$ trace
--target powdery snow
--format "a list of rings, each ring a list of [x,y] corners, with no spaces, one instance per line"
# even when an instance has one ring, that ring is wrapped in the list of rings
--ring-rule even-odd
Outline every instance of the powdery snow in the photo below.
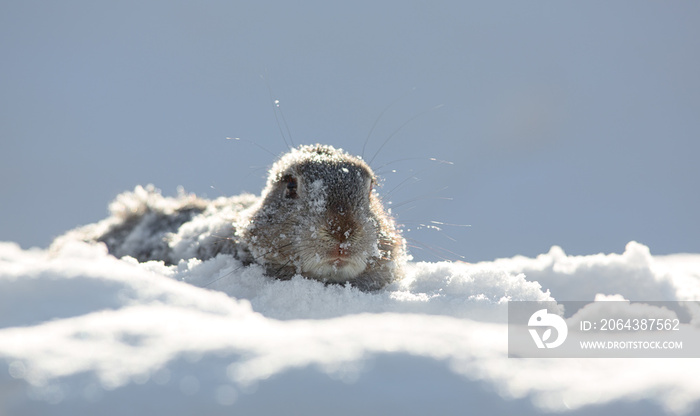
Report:
[[[69,241],[51,250],[24,250],[12,243],[0,243],[0,414],[121,415],[261,414],[537,414],[553,411],[569,414],[683,414],[698,411],[700,359],[507,359],[506,305],[508,300],[593,300],[596,296],[640,300],[697,300],[700,295],[700,255],[651,256],[647,247],[631,241],[622,254],[568,256],[558,246],[534,259],[521,257],[478,263],[409,263],[406,278],[378,292],[367,293],[352,288],[299,278],[283,282],[265,277],[260,266],[243,267],[232,256],[223,254],[205,261],[191,259],[169,267],[159,262],[140,263],[128,257],[120,260],[108,255],[105,246]]]

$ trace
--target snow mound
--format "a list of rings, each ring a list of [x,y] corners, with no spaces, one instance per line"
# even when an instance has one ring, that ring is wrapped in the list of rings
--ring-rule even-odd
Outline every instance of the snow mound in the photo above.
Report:
[[[535,258],[516,257],[481,263],[408,263],[406,277],[380,291],[367,293],[348,286],[328,285],[298,277],[286,282],[267,278],[259,266],[244,267],[232,255],[222,254],[205,261],[193,259],[173,265],[113,258],[102,244],[92,245],[77,241],[66,241],[56,250],[24,250],[13,243],[0,243],[0,414],[151,414],[154,408],[171,415],[251,413],[384,414],[393,412],[407,414],[460,414],[498,411],[532,415],[550,411],[569,412],[656,414],[663,411],[681,414],[697,410],[700,386],[695,379],[700,370],[700,361],[684,359],[507,359],[506,305],[509,300],[592,300],[599,295],[645,300],[687,300],[700,298],[700,255],[652,256],[647,247],[631,241],[623,253],[568,257],[558,246]]]

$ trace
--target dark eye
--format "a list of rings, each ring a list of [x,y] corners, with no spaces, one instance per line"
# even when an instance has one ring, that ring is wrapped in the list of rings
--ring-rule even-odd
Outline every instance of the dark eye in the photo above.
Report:
[[[297,190],[298,185],[297,182],[297,178],[291,175],[284,175],[283,180],[286,184],[285,197],[288,198],[295,199],[298,197]]]

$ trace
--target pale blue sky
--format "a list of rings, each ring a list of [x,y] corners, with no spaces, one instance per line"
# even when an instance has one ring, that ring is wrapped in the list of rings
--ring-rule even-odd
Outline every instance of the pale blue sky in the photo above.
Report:
[[[439,104],[445,105],[410,122],[387,144],[372,164],[376,167],[399,159],[435,157],[455,162],[452,166],[411,159],[383,168],[386,192],[414,174],[421,181],[407,182],[391,195],[398,220],[409,228],[430,220],[472,225],[438,232],[410,232],[407,236],[435,249],[445,248],[471,261],[542,253],[555,244],[574,254],[621,251],[630,239],[649,245],[653,253],[700,252],[700,166],[700,3],[632,1],[604,2],[474,2],[356,1],[352,2],[128,1],[7,1],[0,3],[0,240],[16,241],[24,247],[48,245],[52,238],[75,226],[105,218],[108,203],[119,192],[150,182],[172,196],[178,186],[209,197],[260,191],[271,155],[248,143],[225,141],[226,136],[249,139],[277,154],[285,149],[272,109],[268,88],[259,76],[265,72],[296,143],[324,142],[358,153],[376,118],[389,103],[396,102],[379,121],[367,147],[370,156],[394,130],[412,117]],[[414,249],[416,259],[435,260],[431,253]]]

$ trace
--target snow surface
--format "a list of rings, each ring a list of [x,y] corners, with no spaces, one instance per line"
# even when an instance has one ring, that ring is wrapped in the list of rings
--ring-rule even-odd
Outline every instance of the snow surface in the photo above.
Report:
[[[516,257],[481,263],[408,263],[406,278],[378,292],[367,293],[351,288],[298,278],[283,282],[265,277],[260,266],[243,267],[231,255],[221,255],[206,261],[190,260],[171,266],[108,256],[105,246],[73,241],[48,250],[24,250],[12,242],[0,244],[0,415],[100,415],[348,414],[539,414],[553,411],[568,414],[687,414],[700,411],[699,359],[507,359],[507,300],[591,300],[604,295],[643,300],[700,300],[700,254],[652,256],[646,246],[630,241],[623,254],[567,256],[559,246],[535,258]]]

